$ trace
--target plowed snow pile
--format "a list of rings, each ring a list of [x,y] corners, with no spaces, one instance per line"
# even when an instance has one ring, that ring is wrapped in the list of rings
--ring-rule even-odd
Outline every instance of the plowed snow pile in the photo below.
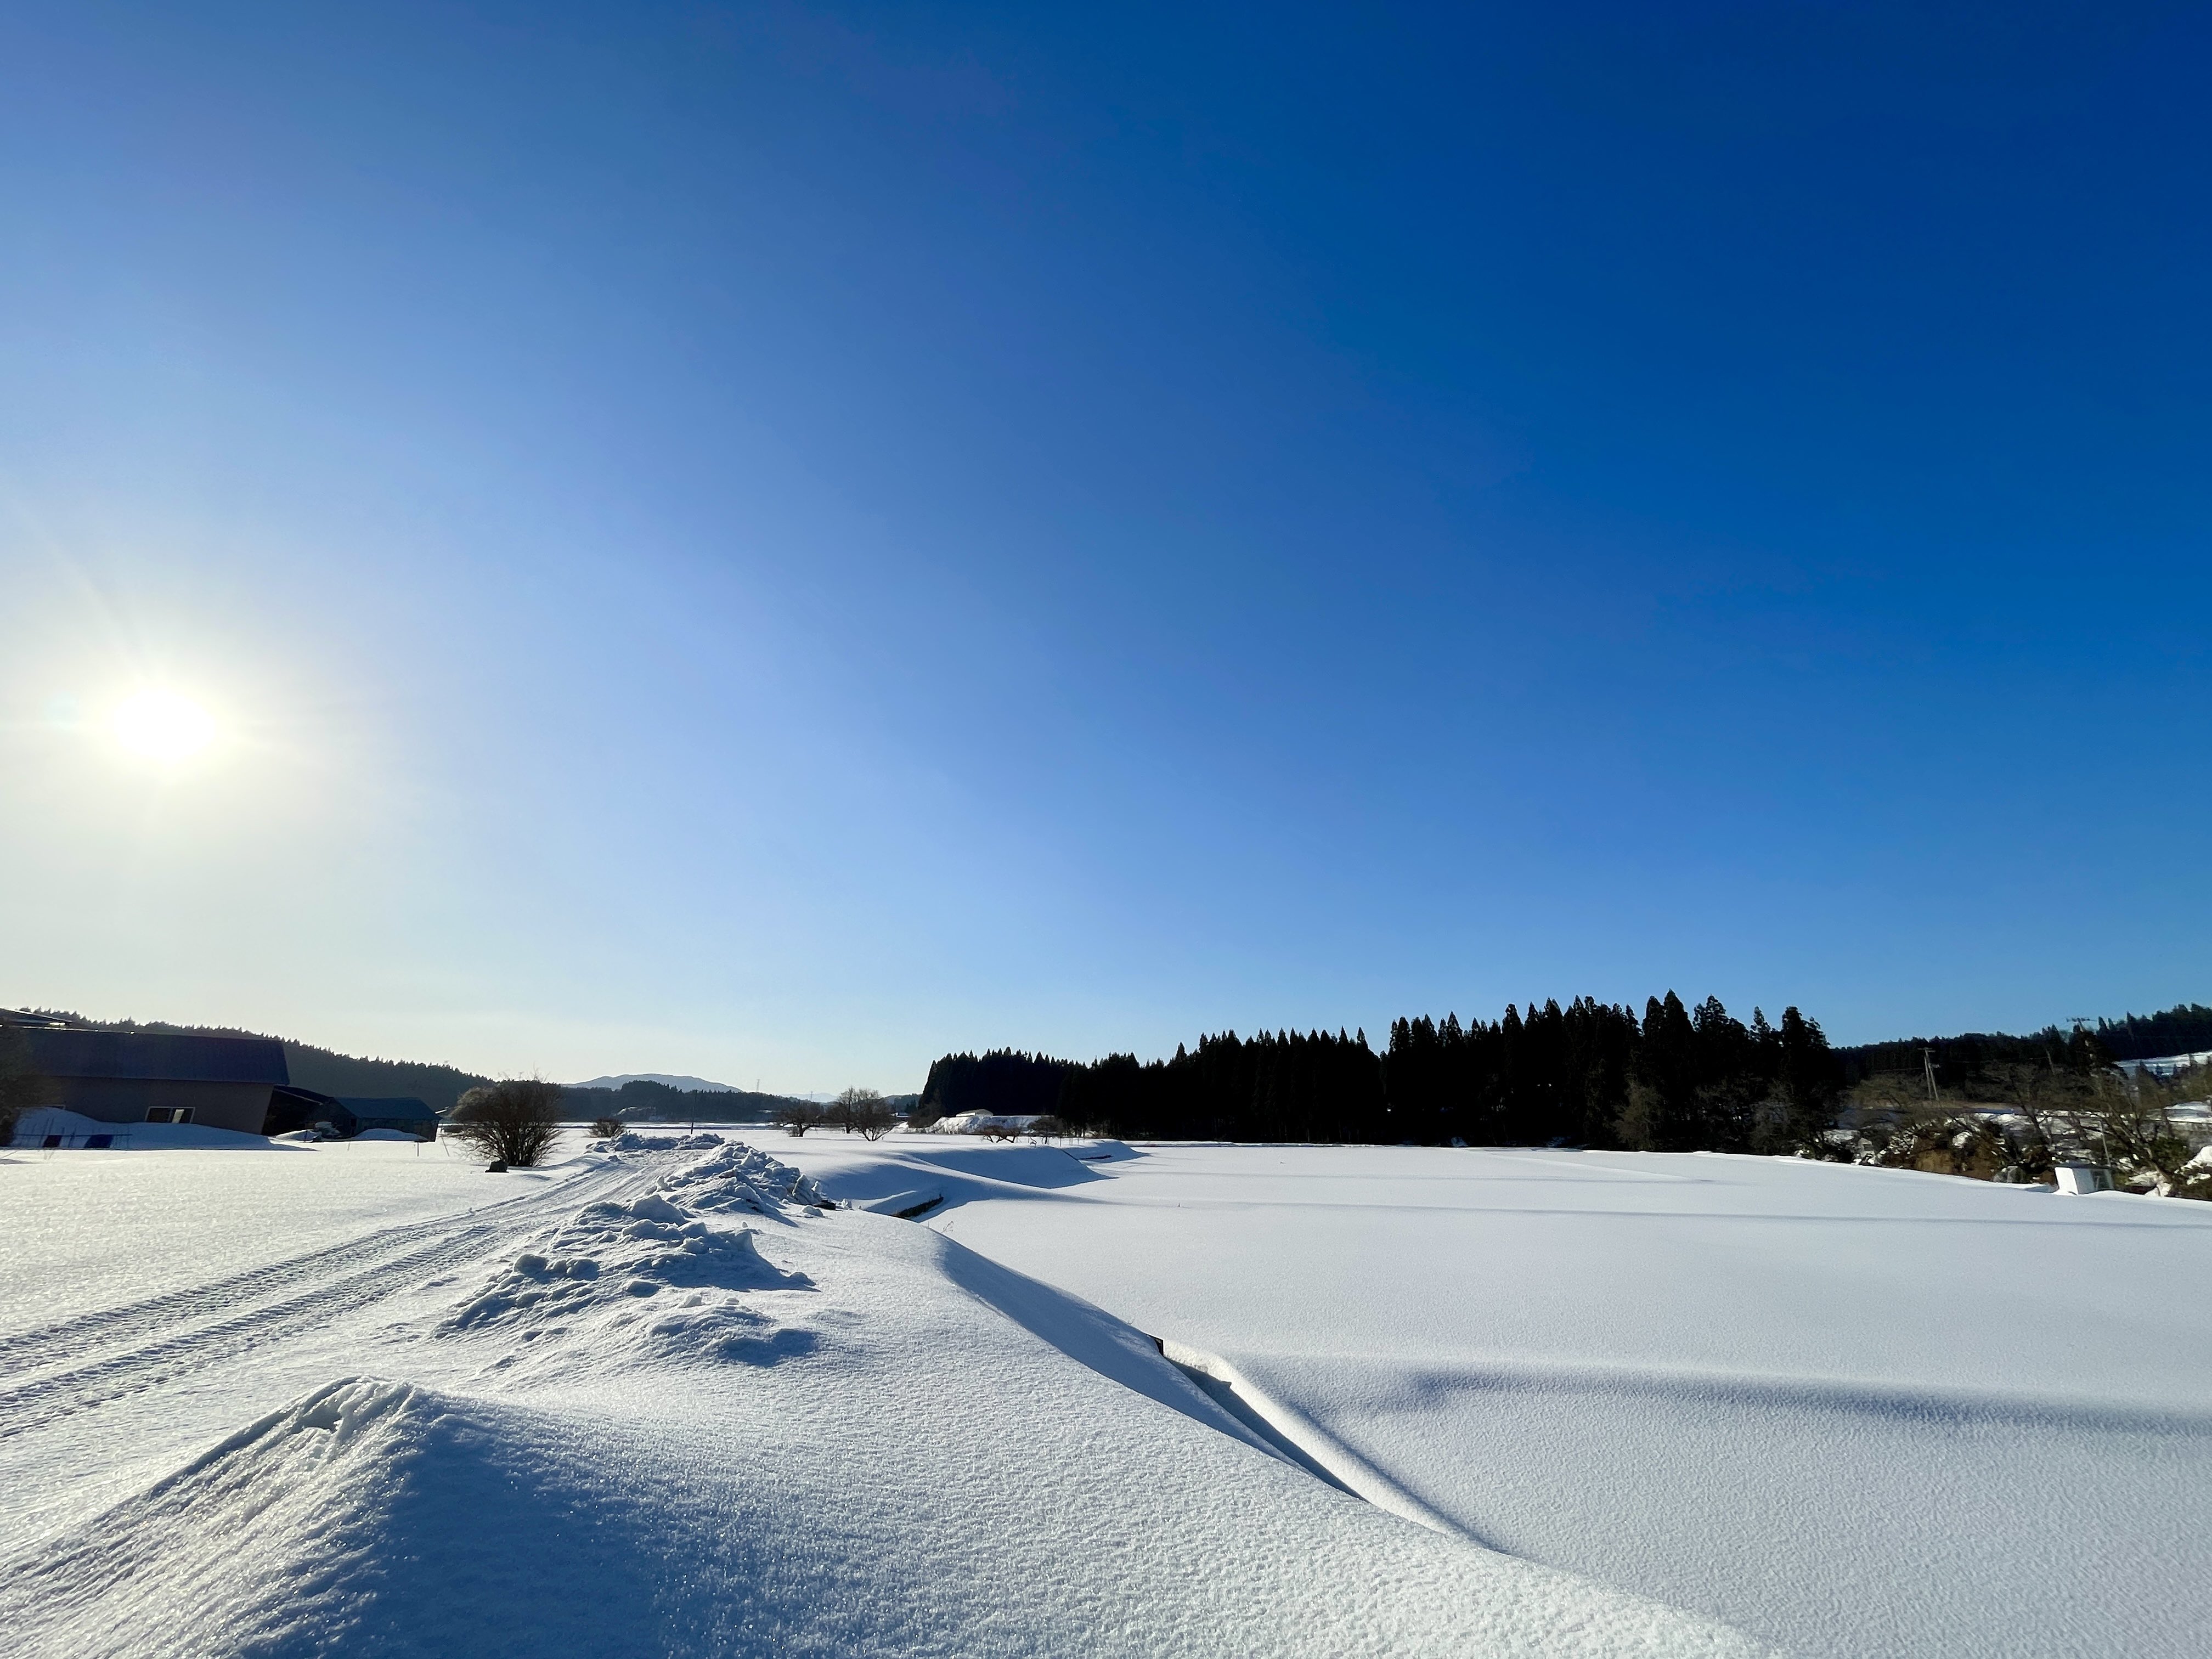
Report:
[[[811,1181],[745,1146],[700,1140],[593,1152],[534,1182],[476,1175],[472,1188],[398,1146],[276,1158],[156,1152],[170,1208],[158,1242],[206,1264],[197,1284],[169,1271],[153,1296],[130,1295],[140,1242],[100,1213],[101,1179],[134,1180],[119,1154],[74,1153],[0,1163],[22,1273],[82,1313],[11,1321],[0,1421],[0,1621],[9,1653],[42,1655],[1736,1654],[1758,1650],[1720,1626],[1402,1521],[1295,1468],[1121,1322],[908,1222],[819,1204]],[[332,1243],[296,1180],[264,1173],[328,1156],[354,1206],[380,1170],[400,1222]]]
[[[2080,1198],[1936,1176],[1748,1158],[1425,1148],[1153,1146],[1134,1158],[1082,1165],[1048,1147],[937,1149],[927,1136],[893,1136],[872,1152],[834,1141],[791,1153],[835,1197],[939,1185],[926,1225],[1133,1322],[1360,1492],[1507,1552],[1704,1612],[1783,1648],[1832,1656],[2054,1655],[2199,1659],[2212,1649],[2212,1205],[2111,1194]]]

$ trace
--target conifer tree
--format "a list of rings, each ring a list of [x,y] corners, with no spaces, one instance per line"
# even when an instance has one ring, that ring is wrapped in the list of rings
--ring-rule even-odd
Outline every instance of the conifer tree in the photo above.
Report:
[[[1821,1151],[1826,1131],[1833,1126],[1840,1083],[1835,1061],[1824,1032],[1816,1022],[1805,1019],[1795,1006],[1785,1007],[1778,1036],[1779,1091],[1784,1109],[1784,1134],[1792,1148]]]

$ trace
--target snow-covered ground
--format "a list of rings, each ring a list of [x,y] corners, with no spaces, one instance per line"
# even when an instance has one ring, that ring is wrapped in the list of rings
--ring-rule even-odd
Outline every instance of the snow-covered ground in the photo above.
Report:
[[[1320,1480],[1127,1323],[913,1224],[856,1208],[820,1209],[800,1172],[732,1143],[574,1154],[539,1174],[492,1176],[443,1149],[384,1143],[0,1154],[9,1291],[0,1308],[0,1623],[8,1652],[38,1656],[889,1654],[1741,1654],[1756,1647],[1716,1623],[1408,1522]],[[1061,1154],[951,1147],[939,1163],[846,1156],[838,1181],[1048,1194],[1060,1166],[1088,1188],[1091,1170]],[[808,1146],[805,1161],[830,1174],[842,1148]]]
[[[1238,1389],[1243,1403],[1375,1501],[1508,1553],[1706,1613],[1774,1644],[1814,1655],[2203,1655],[2212,1649],[2212,1206],[2112,1194],[2079,1198],[1921,1174],[1746,1158],[1435,1149],[1158,1146],[1091,1164],[1042,1147],[989,1148],[896,1135],[872,1150],[838,1137],[775,1146],[832,1193],[909,1208],[934,1196],[925,1225],[1114,1313]]]

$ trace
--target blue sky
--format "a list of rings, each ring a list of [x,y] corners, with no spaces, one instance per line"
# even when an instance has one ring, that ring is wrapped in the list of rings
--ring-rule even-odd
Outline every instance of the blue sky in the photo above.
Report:
[[[789,1088],[910,1087],[948,1047],[1160,1053],[1206,1029],[1360,1024],[1578,994],[1802,1006],[1840,1040],[2043,1022],[2207,998],[2207,659],[2212,21],[2203,7],[1540,6],[1464,9],[714,6],[22,6],[0,15],[0,1001],[254,1026],[343,1048],[563,1077],[659,1068]],[[147,685],[204,703],[218,740],[173,767],[119,753],[106,712]]]

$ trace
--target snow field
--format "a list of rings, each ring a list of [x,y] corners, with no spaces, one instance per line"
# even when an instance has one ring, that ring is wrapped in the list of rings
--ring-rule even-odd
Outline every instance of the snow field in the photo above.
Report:
[[[1029,1147],[993,1179],[989,1148],[970,1154],[925,1224],[1104,1308],[1229,1375],[1353,1485],[1496,1548],[1702,1611],[1783,1648],[1822,1655],[2198,1655],[2212,1649],[2200,1586],[2212,1576],[2212,1312],[2198,1292],[2212,1274],[2212,1206],[2111,1194],[2080,1199],[1938,1176],[1746,1158],[1400,1148],[1157,1146],[1050,1184],[1025,1185]],[[836,1141],[790,1154],[834,1194],[909,1179],[921,1156],[893,1139],[893,1166],[870,1172]]]
[[[1743,1654],[1758,1650],[1712,1623],[1416,1527],[1334,1491],[1274,1455],[1124,1322],[908,1222],[807,1205],[812,1188],[793,1167],[740,1146],[588,1154],[475,1214],[440,1170],[368,1149],[397,1224],[362,1229],[368,1182],[351,1181],[356,1231],[341,1240],[280,1170],[352,1170],[338,1160],[151,1152],[69,1171],[60,1159],[2,1167],[36,1271],[70,1267],[87,1317],[36,1324],[12,1348],[0,1423],[0,1621],[24,1654]],[[158,1168],[173,1207],[225,1218],[256,1266],[142,1295],[131,1233],[100,1211],[103,1178],[134,1191],[139,1167]]]

